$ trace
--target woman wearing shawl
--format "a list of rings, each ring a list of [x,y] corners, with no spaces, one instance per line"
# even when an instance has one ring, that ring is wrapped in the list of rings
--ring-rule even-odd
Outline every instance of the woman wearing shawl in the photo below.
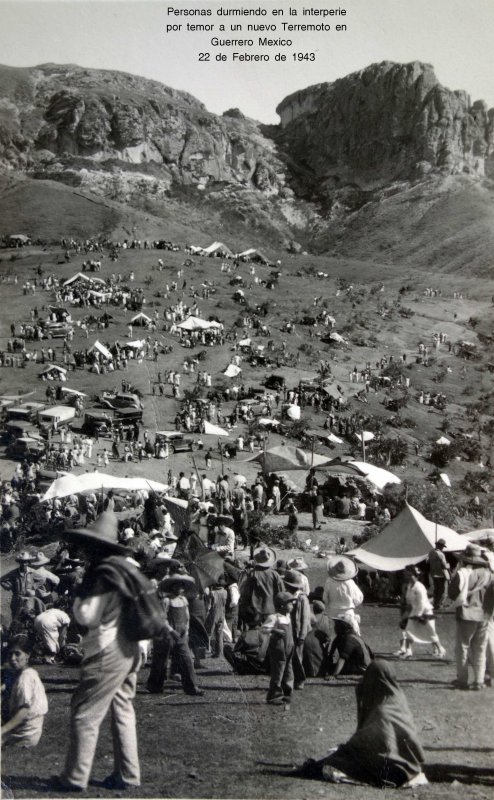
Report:
[[[349,741],[319,761],[309,760],[302,766],[302,773],[311,777],[320,777],[334,783],[346,783],[363,782],[385,788],[417,786],[428,782],[422,770],[424,756],[405,695],[398,685],[393,667],[387,661],[375,660],[368,667],[361,683],[356,687],[358,724],[356,731]]]

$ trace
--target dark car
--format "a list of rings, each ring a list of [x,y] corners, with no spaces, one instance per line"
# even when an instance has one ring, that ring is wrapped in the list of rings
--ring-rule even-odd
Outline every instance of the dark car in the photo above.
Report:
[[[187,436],[180,432],[161,432],[157,431],[156,437],[160,442],[168,444],[169,448],[172,453],[190,451],[195,451],[199,447],[198,442],[191,437]]]
[[[142,409],[142,403],[137,394],[131,393],[124,393],[122,392],[114,394],[103,392],[98,402],[103,406],[113,410],[131,408]]]
[[[45,337],[49,339],[56,338],[64,338],[73,331],[73,327],[65,322],[52,322],[50,321],[43,324],[43,333]]]
[[[91,436],[111,437],[113,435],[114,427],[114,417],[108,414],[109,413],[94,411],[95,412],[88,411],[85,415],[81,430],[83,434]]]
[[[8,445],[6,449],[6,456],[11,459],[20,460],[37,461],[45,453],[45,445],[38,440],[27,437],[22,437],[15,440]]]

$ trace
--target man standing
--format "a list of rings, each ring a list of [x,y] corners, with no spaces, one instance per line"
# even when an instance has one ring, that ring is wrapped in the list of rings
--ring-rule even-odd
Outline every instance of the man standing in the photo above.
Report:
[[[441,608],[446,592],[446,586],[450,578],[450,573],[449,566],[443,551],[446,546],[445,540],[441,538],[437,540],[435,547],[429,552],[428,557],[430,576],[433,583],[433,607],[436,612]]]
[[[468,679],[469,661],[472,665],[474,681],[471,688],[475,690],[483,690],[486,666],[486,654],[489,631],[489,622],[493,619],[494,603],[494,579],[487,560],[478,545],[469,544],[459,556],[460,565],[453,578],[449,587],[449,596],[454,602],[456,609],[456,659],[457,677],[455,684],[458,689],[469,689]]]
[[[81,669],[80,681],[72,697],[69,745],[62,775],[54,780],[54,788],[60,791],[83,791],[87,788],[92,768],[100,727],[107,713],[111,708],[114,758],[114,770],[103,782],[103,786],[112,790],[140,787],[140,771],[133,700],[136,692],[137,672],[140,662],[139,643],[128,638],[124,596],[108,578],[109,557],[117,554],[130,556],[132,552],[118,542],[118,522],[113,512],[105,512],[87,529],[75,529],[67,532],[84,550],[89,561],[84,578],[74,602],[73,611],[76,621],[88,629],[82,644],[84,654]]]

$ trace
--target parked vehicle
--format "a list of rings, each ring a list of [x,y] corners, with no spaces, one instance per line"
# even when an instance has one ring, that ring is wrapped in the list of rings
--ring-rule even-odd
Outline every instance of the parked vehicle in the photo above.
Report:
[[[8,445],[6,449],[6,456],[11,459],[20,460],[36,461],[45,453],[45,447],[43,443],[36,439],[33,439],[29,437],[22,437],[15,440]]]
[[[168,444],[169,448],[172,453],[190,451],[194,451],[198,449],[198,442],[191,437],[187,436],[180,432],[176,431],[156,431],[156,437],[160,442]]]
[[[65,322],[53,322],[49,321],[43,323],[43,333],[45,337],[49,339],[56,338],[65,338],[68,334],[73,332],[73,327]]]
[[[120,392],[115,394],[104,391],[99,399],[99,403],[103,406],[114,410],[119,409],[132,408],[141,409],[142,411],[143,405],[137,394]]]
[[[75,417],[75,408],[71,406],[61,405],[47,408],[37,414],[40,425],[45,428],[56,429],[68,426]]]

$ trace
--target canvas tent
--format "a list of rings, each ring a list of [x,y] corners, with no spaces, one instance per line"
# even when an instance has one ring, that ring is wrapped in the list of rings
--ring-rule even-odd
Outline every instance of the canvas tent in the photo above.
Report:
[[[485,528],[483,529],[473,530],[463,534],[462,535],[471,542],[478,542],[483,540],[487,538],[487,536],[494,536],[494,528]]]
[[[234,257],[232,251],[226,245],[219,241],[214,241],[209,247],[201,249],[202,254],[209,256],[217,255],[221,255],[226,257],[233,258]]]
[[[223,373],[226,377],[233,378],[237,377],[241,372],[241,368],[233,364],[229,364],[227,368],[225,369]]]
[[[102,355],[107,359],[111,360],[113,357],[110,351],[97,339],[88,352],[92,352],[94,350],[98,351]]]
[[[401,483],[400,479],[392,473],[384,469],[371,464],[367,462],[353,461],[345,461],[338,459],[333,459],[325,468],[325,472],[334,474],[347,475],[358,477],[364,477],[372,483],[377,489],[382,490],[387,483]]]
[[[168,489],[167,485],[141,477],[127,478],[110,475],[95,471],[79,475],[69,474],[54,481],[41,499],[43,501],[65,497],[69,495],[92,491],[96,492],[109,489],[129,491],[152,490],[159,492],[164,492]]]
[[[152,322],[151,318],[142,312],[140,312],[131,319],[131,325],[138,325],[145,326]]]
[[[270,264],[269,259],[259,250],[255,248],[250,248],[238,254],[237,253],[237,257],[246,261],[256,261],[265,264]]]
[[[62,285],[67,286],[78,281],[83,281],[88,283],[92,283],[105,284],[104,280],[93,276],[89,276],[81,272],[78,272],[73,276],[65,281]]]
[[[252,458],[247,460],[261,462],[264,473],[277,472],[284,470],[304,470],[306,471],[312,467],[319,467],[328,464],[330,460],[323,456],[291,446],[285,445],[280,445],[261,452]]]
[[[205,420],[204,423],[204,433],[210,435],[225,436],[229,436],[228,431],[224,429]]]
[[[446,542],[446,551],[463,551],[470,541],[466,537],[462,537],[453,530],[445,526],[438,525],[427,519],[417,510],[406,504],[402,511],[376,536],[357,549],[350,551],[351,555],[359,561],[372,569],[387,571],[397,571],[425,560],[439,538],[443,538]]]
[[[190,331],[203,330],[218,329],[218,330],[223,328],[222,324],[215,321],[207,321],[199,317],[194,316],[190,316],[182,322],[178,323],[177,328],[183,330]]]

